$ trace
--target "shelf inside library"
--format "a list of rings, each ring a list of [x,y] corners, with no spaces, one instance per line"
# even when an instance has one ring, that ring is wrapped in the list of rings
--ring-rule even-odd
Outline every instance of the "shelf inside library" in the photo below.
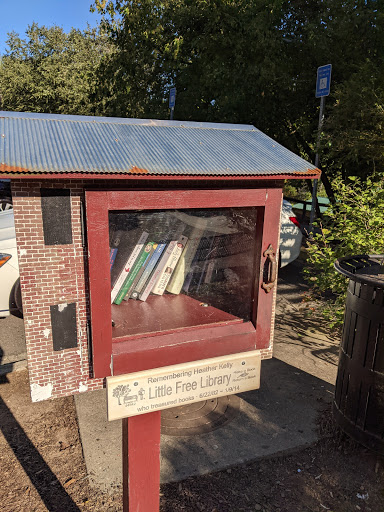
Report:
[[[124,301],[119,305],[112,304],[112,318],[113,322],[112,337],[113,342],[125,341],[129,337],[136,338],[163,334],[174,331],[207,326],[211,327],[230,324],[243,323],[243,319],[223,311],[210,305],[183,294],[176,295],[170,294],[165,294],[161,296],[151,295],[145,302],[138,300],[130,300]]]

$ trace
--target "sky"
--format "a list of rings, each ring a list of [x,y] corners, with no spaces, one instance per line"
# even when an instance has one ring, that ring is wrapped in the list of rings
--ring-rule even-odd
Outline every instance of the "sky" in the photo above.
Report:
[[[57,25],[63,28],[67,33],[72,27],[81,29],[85,29],[88,22],[91,26],[95,26],[100,17],[97,13],[91,13],[89,10],[93,0],[0,0],[0,55],[5,53],[7,32],[15,31],[23,37],[28,26],[34,22],[40,25],[44,25],[48,26]]]

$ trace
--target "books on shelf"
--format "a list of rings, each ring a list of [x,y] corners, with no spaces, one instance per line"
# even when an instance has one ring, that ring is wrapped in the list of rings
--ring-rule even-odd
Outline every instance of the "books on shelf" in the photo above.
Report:
[[[118,305],[124,300],[136,299],[145,302],[150,294],[162,295],[166,292],[176,295],[180,293],[207,293],[206,285],[223,279],[227,269],[254,265],[251,260],[253,237],[251,233],[239,231],[238,227],[230,217],[223,215],[208,217],[190,214],[180,211],[170,211],[165,219],[158,213],[145,216],[130,222],[132,229],[115,231],[110,242],[110,256],[111,278],[113,285],[111,292],[111,302]]]
[[[127,280],[128,284],[129,285],[125,284],[126,291],[122,299],[126,301],[131,297],[132,292],[134,291],[140,280],[145,270],[147,265],[151,258],[155,250],[155,246],[158,245],[153,242],[148,242],[136,262],[132,270],[133,275],[131,276],[131,280]],[[121,291],[123,291],[123,287]]]

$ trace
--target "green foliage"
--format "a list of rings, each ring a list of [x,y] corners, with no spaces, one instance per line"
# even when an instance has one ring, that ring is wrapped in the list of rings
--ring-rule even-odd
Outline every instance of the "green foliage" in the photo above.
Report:
[[[97,29],[88,29],[82,32],[73,28],[67,35],[61,27],[54,26],[49,28],[32,24],[26,31],[26,38],[22,39],[15,33],[9,34],[6,53],[2,58],[0,66],[0,85],[1,107],[6,110],[85,115],[97,114],[101,107],[93,102],[92,98],[98,86],[98,68],[102,59],[111,51],[111,47],[106,37],[101,34]]]
[[[347,282],[346,278],[335,271],[334,263],[339,257],[363,254],[384,254],[384,174],[379,174],[364,181],[356,177],[349,177],[346,184],[340,177],[335,182],[336,206],[330,207],[324,215],[323,221],[316,226],[319,232],[314,235],[314,240],[308,242],[308,265],[304,270],[306,277],[317,295],[327,296],[329,306],[325,308],[325,313],[332,325],[340,325],[343,315]]]
[[[0,62],[0,106],[7,110],[129,117],[167,118],[169,89],[175,85],[177,89],[175,119],[186,120],[253,124],[294,152],[313,162],[317,135],[319,101],[314,94],[317,66],[331,62],[333,67],[331,93],[326,102],[320,161],[328,197],[332,200],[332,190],[325,178],[341,175],[344,180],[352,173],[365,178],[374,171],[383,173],[384,155],[384,61],[384,17],[383,0],[203,0],[95,0],[94,8],[104,16],[100,29],[72,30],[66,35],[61,28],[30,25],[24,39],[13,33],[9,35],[7,51]],[[298,196],[307,197],[307,192],[299,185]]]
[[[305,180],[285,180],[283,189],[283,193],[284,197],[291,198],[299,200],[310,201],[312,196],[308,186]]]
[[[329,117],[326,121],[323,139],[323,150],[325,154],[323,160],[331,164],[334,169],[340,168],[344,178],[348,175],[351,169],[357,170],[359,175],[363,177],[369,176],[373,170],[384,172],[384,92],[383,81],[378,68],[379,59],[374,63],[366,62],[357,73],[353,74],[348,80],[337,86],[335,92],[336,102]]]
[[[310,2],[298,0],[113,0],[95,0],[95,7],[104,17],[103,25],[116,49],[103,63],[100,95],[104,98],[107,115],[162,118],[168,118],[168,94],[171,86],[177,86],[175,119],[253,124],[293,151],[314,162],[319,103],[314,94],[316,67],[331,62],[333,67],[331,96],[327,99],[325,118],[330,121],[325,131],[321,162],[330,176],[342,172],[344,177],[349,176],[352,162],[359,175],[366,176],[374,166],[380,170],[379,155],[384,155],[384,144],[382,138],[383,76],[383,11],[380,0],[314,0]],[[358,112],[353,112],[353,105],[358,105]],[[326,139],[327,129],[331,135]]]

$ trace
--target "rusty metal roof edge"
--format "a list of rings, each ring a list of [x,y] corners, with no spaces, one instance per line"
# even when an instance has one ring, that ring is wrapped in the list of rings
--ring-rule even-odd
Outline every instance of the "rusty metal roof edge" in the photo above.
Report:
[[[87,116],[56,114],[34,113],[7,111],[0,111],[0,118],[25,119],[36,119],[46,121],[77,122],[116,124],[122,124],[148,126],[154,126],[184,128],[213,129],[222,130],[256,131],[259,132],[259,129],[252,125],[223,123],[215,123],[188,121],[145,119],[109,117],[93,116]]]
[[[290,177],[301,178],[299,177],[319,178],[321,174],[321,170],[317,168],[312,169],[308,168],[306,171],[282,171],[258,173],[258,174],[245,173],[243,174],[238,172],[231,174],[212,173],[193,172],[195,173],[186,172],[178,174],[169,174],[157,172],[148,172],[147,170],[134,167],[126,172],[120,171],[109,171],[89,172],[83,170],[59,171],[48,172],[40,170],[33,170],[0,164],[0,176],[6,176],[21,177],[27,175],[40,176],[46,178],[53,174],[63,176],[81,175],[88,178],[104,176],[112,177],[116,176],[123,177],[121,176],[130,177],[134,176],[149,177],[160,177],[177,178],[178,176],[185,177],[229,177],[227,178],[236,177],[242,178],[257,177],[261,178],[266,177],[276,177],[280,176],[287,180]]]

